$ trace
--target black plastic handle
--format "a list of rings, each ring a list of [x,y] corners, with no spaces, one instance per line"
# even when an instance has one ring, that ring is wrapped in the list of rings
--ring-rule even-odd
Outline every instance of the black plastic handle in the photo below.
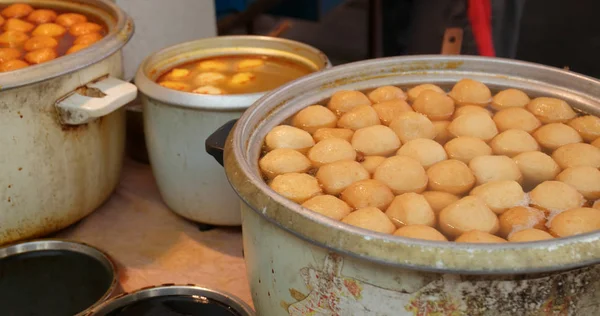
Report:
[[[210,135],[205,141],[205,149],[208,154],[214,157],[217,162],[223,166],[223,157],[224,149],[227,138],[233,127],[237,121],[237,118],[226,123]]]

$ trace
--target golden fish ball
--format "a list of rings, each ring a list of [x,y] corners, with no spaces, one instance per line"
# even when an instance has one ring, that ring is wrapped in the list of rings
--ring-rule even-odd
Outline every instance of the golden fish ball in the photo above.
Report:
[[[394,156],[385,159],[376,169],[373,175],[373,178],[382,182],[390,188],[394,194],[401,194],[411,192],[419,193],[424,191],[427,186],[428,180],[426,172],[419,162],[413,158],[401,156]]]
[[[272,179],[279,175],[289,173],[303,173],[308,171],[312,166],[309,159],[301,153],[295,150],[287,148],[282,148],[278,149],[274,149],[263,156],[259,161],[259,166],[264,175],[265,175],[270,179]]]
[[[588,166],[596,168],[600,168],[600,148],[584,143],[576,143],[574,144],[568,144],[560,147],[553,152],[552,157],[561,168],[565,169],[571,167]]]
[[[368,156],[388,156],[397,151],[401,144],[399,139],[392,129],[383,125],[375,125],[356,130],[351,141],[352,146],[356,151]]]
[[[358,209],[368,207],[376,207],[384,211],[390,204],[394,198],[394,195],[391,190],[383,183],[377,180],[371,179],[366,180],[362,180],[354,183],[349,186],[341,193],[340,198],[353,208]]]
[[[366,95],[359,91],[347,90],[341,90],[334,93],[328,102],[327,107],[337,115],[340,116],[348,112],[354,108],[358,106],[367,105],[371,105],[371,102]]]
[[[472,159],[469,163],[469,167],[476,179],[478,185],[494,181],[511,180],[521,183],[522,181],[522,175],[519,168],[513,160],[506,156],[497,156],[490,155],[486,156],[479,156]]]
[[[530,242],[546,240],[553,239],[553,236],[547,232],[542,230],[533,228],[521,230],[511,234],[508,238],[508,242]]]
[[[228,64],[222,61],[214,60],[204,60],[206,61],[202,61],[197,64],[197,68],[204,71],[209,71],[218,72],[227,71],[229,68]]]
[[[486,183],[476,187],[470,192],[470,195],[481,198],[488,207],[496,214],[501,214],[511,208],[518,206],[523,206],[528,204],[528,198],[526,194],[523,190],[520,184],[515,181],[501,180],[503,181],[495,181]]]
[[[337,138],[345,140],[350,142],[355,131],[349,129],[341,128],[319,128],[314,132],[313,136],[315,143],[326,139],[333,138]]]
[[[512,107],[501,110],[494,114],[493,119],[499,131],[502,132],[511,129],[519,129],[531,133],[538,129],[542,124],[535,116],[524,108],[516,107]]]
[[[368,98],[374,103],[379,103],[387,101],[399,99],[400,100],[406,100],[407,98],[406,94],[400,88],[393,86],[382,86],[368,93]]]
[[[480,106],[474,105],[464,105],[456,108],[454,113],[451,119],[455,119],[460,116],[469,113],[478,113],[487,115],[491,117],[493,116],[493,113],[487,109]]]
[[[84,49],[85,49],[91,45],[81,44],[77,44],[79,45],[74,45],[69,48],[66,53],[67,55],[71,54],[76,53]]]
[[[26,33],[31,31],[31,30],[36,26],[28,22],[15,18],[11,18],[5,21],[3,28],[5,31],[9,31],[9,30],[22,32]]]
[[[413,110],[408,103],[403,100],[399,99],[384,101],[379,103],[373,104],[373,108],[378,115],[380,120],[383,125],[389,126],[392,121],[403,112],[413,112]]]
[[[398,149],[396,155],[409,157],[419,161],[424,168],[427,169],[433,165],[448,158],[444,148],[438,143],[433,140],[424,138],[418,138],[420,139],[415,139],[408,142]]]
[[[434,139],[436,135],[436,131],[434,125],[427,117],[419,113],[413,112],[402,112],[390,124],[389,126],[396,134],[403,144],[408,142],[408,141],[420,138]]]
[[[4,33],[0,34],[0,45],[3,46],[11,48],[12,47],[18,47],[22,45],[30,38],[29,35],[23,32],[15,31],[5,31]]]
[[[377,167],[384,161],[385,161],[386,157],[382,156],[365,156],[360,163],[369,173],[369,174],[373,175]]]
[[[542,147],[548,150],[552,151],[562,146],[569,144],[577,143],[581,143],[583,140],[580,135],[576,130],[569,126],[562,123],[550,123],[542,126],[533,133],[533,136]]]
[[[600,138],[599,138],[595,140],[590,143],[592,145],[598,148],[600,148]]]
[[[304,173],[288,173],[286,174],[278,175],[271,181],[270,186],[274,191],[288,199],[289,199],[297,203],[302,203],[313,197],[321,194],[322,190],[316,178]]]
[[[264,65],[265,61],[261,59],[252,58],[248,59],[244,59],[237,63],[236,68],[239,70],[245,70],[257,68]]]
[[[205,86],[201,86],[193,90],[192,89],[192,93],[210,95],[221,95],[225,94],[225,90],[222,89],[211,85],[207,85]]]
[[[367,207],[355,211],[351,213],[345,217],[341,220],[344,223],[361,228],[381,233],[390,234],[394,232],[396,228],[389,218],[382,211],[377,208],[373,207]]]
[[[407,91],[407,95],[408,99],[410,102],[414,102],[420,95],[423,91],[427,91],[429,90],[444,94],[445,94],[445,91],[438,86],[437,85],[429,84],[422,84],[412,88]]]
[[[339,161],[324,165],[320,167],[316,174],[316,177],[326,193],[333,195],[338,195],[344,190],[352,184],[359,181],[369,179],[370,175],[358,162],[345,160],[343,161]]]
[[[21,57],[21,51],[17,49],[13,48],[0,48],[0,63],[13,60],[18,59]]]
[[[434,228],[429,226],[423,225],[407,225],[409,226],[404,226],[396,230],[393,235],[407,238],[428,240],[433,241],[448,241],[446,237]]]
[[[453,138],[451,134],[449,132],[447,128],[451,122],[449,121],[435,121],[431,122],[433,123],[436,135],[434,139],[436,142],[442,145],[446,144],[449,140]]]
[[[496,110],[500,110],[508,108],[523,108],[530,102],[530,98],[523,91],[516,89],[511,88],[498,92],[492,99],[491,107]]]
[[[488,87],[484,84],[478,81],[470,79],[462,79],[455,84],[452,89],[449,93],[449,96],[454,99],[457,105],[462,105],[469,104],[485,106],[492,100],[491,92]]]
[[[57,17],[57,13],[55,11],[46,9],[37,9],[30,13],[27,17],[27,21],[37,24],[49,23],[55,21]]]
[[[500,133],[491,140],[489,144],[494,154],[499,155],[504,155],[509,157],[513,157],[521,153],[540,150],[540,147],[537,141],[528,133],[522,130],[516,129],[511,129]]]
[[[69,28],[69,33],[74,36],[76,37],[92,33],[97,33],[102,31],[102,26],[96,23],[90,22],[83,22],[81,23],[77,23],[73,25]]]
[[[320,105],[312,105],[303,109],[293,116],[292,121],[292,125],[296,127],[304,130],[312,134],[316,132],[319,128],[332,128],[336,127],[337,121],[337,117],[335,114],[325,107]]]
[[[302,206],[315,212],[328,217],[336,220],[340,220],[345,217],[351,213],[352,209],[347,203],[331,195],[318,195],[313,197],[302,203]]]
[[[447,142],[444,146],[445,151],[450,159],[455,159],[467,164],[474,158],[480,156],[492,155],[492,149],[487,143],[480,139],[474,137],[464,136],[455,138]]]
[[[216,72],[202,72],[204,73],[199,73],[193,80],[194,84],[201,86],[206,85],[215,85],[224,82],[227,78],[226,76],[220,73]],[[190,73],[188,69],[184,69],[188,71],[182,78],[186,77]]]
[[[429,180],[429,189],[435,191],[441,191],[456,195],[461,195],[471,190],[475,183],[475,178],[468,166],[460,161],[451,159],[439,162],[430,167],[427,171],[427,175]]]
[[[426,90],[420,94],[418,98],[413,103],[413,109],[417,112],[423,114],[433,121],[447,120],[451,118],[455,109],[454,101],[449,97],[444,94],[439,93],[432,90]]]
[[[566,101],[555,98],[547,97],[537,97],[527,104],[526,109],[539,119],[543,124],[554,123],[564,123],[576,117],[577,114]]]
[[[561,172],[561,169],[557,163],[547,154],[537,151],[533,151],[529,152],[524,152],[513,157],[513,159],[517,165],[523,177],[523,183],[525,187],[532,188],[545,181],[552,180]]]
[[[160,84],[159,85],[166,88],[179,91],[190,91],[191,89],[191,87],[187,84],[183,82],[169,81],[163,81],[158,83]]]
[[[600,209],[600,200],[596,200],[592,205],[592,207],[596,209]]]
[[[1,26],[5,23],[5,19],[1,16],[0,17],[0,26]]]
[[[33,7],[27,4],[19,3],[15,3],[17,4],[12,4],[6,7],[0,12],[4,17],[9,18],[19,18],[24,17],[28,15],[34,11]]]
[[[456,137],[466,136],[478,138],[488,142],[498,134],[498,130],[492,118],[485,114],[479,113],[467,113],[458,117],[451,122],[448,129],[451,134]]]
[[[600,119],[596,116],[591,115],[588,115],[575,118],[568,123],[568,125],[576,130],[586,142],[591,142],[597,139],[600,135]]]
[[[549,229],[551,234],[557,237],[566,237],[591,232],[600,229],[600,210],[592,208],[573,208],[560,213],[554,217],[550,223]]]
[[[52,48],[43,48],[33,51],[29,52],[25,54],[24,58],[28,63],[33,64],[38,64],[50,61],[51,60],[56,59],[58,56],[57,52]]]
[[[301,129],[287,125],[280,125],[272,129],[265,137],[265,144],[268,149],[271,150],[279,148],[286,148],[295,149],[305,153],[308,149],[315,145],[313,138],[309,133]]]
[[[87,17],[81,14],[75,13],[65,13],[57,16],[56,21],[55,19],[56,24],[58,24],[66,28],[69,28],[74,25],[87,22]]]
[[[369,105],[362,105],[355,107],[341,116],[337,122],[337,126],[341,128],[345,128],[350,129],[355,131],[359,129],[380,124],[379,116],[375,110]]]
[[[336,138],[331,138],[319,142],[309,149],[307,156],[313,166],[318,167],[338,161],[349,160],[354,161],[356,158],[356,151],[350,143],[342,139]]]
[[[44,36],[57,37],[61,36],[66,33],[66,28],[58,24],[52,23],[45,23],[39,25],[33,30],[32,35],[35,36]]]
[[[588,200],[593,200],[600,199],[600,172],[597,168],[585,166],[573,167],[563,170],[556,178],[556,180],[563,182],[572,186]]]
[[[476,230],[471,230],[473,231],[466,232],[462,234],[457,238],[456,237],[455,242],[462,243],[506,243],[507,240],[489,233],[484,232]]]
[[[410,192],[411,193],[406,193],[396,196],[386,210],[385,214],[389,217],[394,225],[398,228],[409,225],[423,225],[433,227],[436,225],[436,217],[431,207],[423,196],[419,194]]]
[[[19,59],[15,59],[13,60],[6,61],[0,63],[0,72],[4,72],[16,70],[24,68],[29,66],[30,65],[26,62]]]
[[[248,72],[241,72],[243,73],[238,73],[232,76],[232,77],[229,82],[229,84],[236,86],[245,85],[249,84],[255,80],[256,79],[256,75],[252,73]]]
[[[453,203],[457,202],[460,198],[453,194],[447,192],[439,191],[426,191],[422,193],[425,198],[429,204],[436,215],[437,216],[444,208]]]
[[[498,218],[494,212],[490,210],[480,198],[472,196],[466,196],[456,202],[451,204],[442,210],[439,215],[439,226],[442,233],[451,238],[456,238],[465,233],[474,230],[485,232],[491,234],[495,234],[499,229],[499,222]]]
[[[58,46],[58,42],[55,38],[47,36],[36,36],[27,40],[24,44],[24,49],[27,51],[32,51],[44,48],[55,48]]]
[[[530,199],[530,204],[538,208],[549,212],[562,211],[574,208],[581,207],[585,201],[583,195],[577,191],[574,187],[563,182],[557,181],[544,181],[537,186],[529,193]]]

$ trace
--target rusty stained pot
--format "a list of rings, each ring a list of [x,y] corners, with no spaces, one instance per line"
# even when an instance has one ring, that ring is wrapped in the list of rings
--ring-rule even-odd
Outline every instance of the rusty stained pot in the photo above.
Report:
[[[347,89],[363,90],[385,85],[408,87],[423,83],[435,83],[447,89],[460,79],[467,77],[484,82],[493,90],[517,87],[532,96],[558,96],[583,111],[596,115],[600,113],[600,82],[575,73],[525,62],[477,57],[412,56],[372,60],[345,65],[302,78],[275,91],[258,100],[238,121],[226,144],[224,161],[228,179],[243,201],[242,210],[245,257],[255,307],[259,315],[440,315],[600,315],[600,232],[549,241],[495,245],[445,243],[411,239],[382,234],[347,225],[310,211],[272,191],[259,175],[258,161],[263,140],[268,131],[302,108],[329,98],[336,90]]]
[[[79,220],[90,213],[108,198],[118,183],[121,170],[125,136],[125,113],[121,107],[136,97],[137,91],[135,85],[119,80],[123,72],[120,51],[133,34],[133,21],[110,0],[90,0],[62,1],[57,0],[31,1],[19,1],[43,7],[56,8],[93,15],[105,22],[109,29],[107,36],[99,42],[84,50],[49,62],[15,71],[0,74],[0,175],[0,244],[43,235],[63,228]],[[0,5],[12,3],[16,1],[0,0]]]

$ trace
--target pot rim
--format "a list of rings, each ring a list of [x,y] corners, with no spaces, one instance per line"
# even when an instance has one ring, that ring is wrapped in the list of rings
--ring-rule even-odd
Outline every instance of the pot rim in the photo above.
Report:
[[[76,5],[91,6],[109,13],[115,21],[109,33],[101,40],[80,51],[67,56],[67,54],[48,62],[4,73],[0,73],[0,91],[16,88],[40,82],[68,74],[95,64],[109,57],[122,48],[131,38],[134,32],[134,23],[131,17],[111,0],[76,0],[68,5]],[[61,0],[55,0],[49,1],[47,0],[42,3],[57,3],[59,7]],[[20,2],[35,4],[40,1],[32,0],[25,0]]]
[[[482,81],[488,85],[505,88],[518,86],[525,91],[536,91],[541,94],[550,93],[567,97],[580,103],[580,109],[597,115],[600,111],[600,81],[586,76],[551,67],[525,62],[497,58],[462,56],[419,55],[368,60],[339,66],[301,78],[265,95],[243,114],[230,135],[225,152],[225,163],[228,179],[242,200],[262,217],[293,234],[315,245],[352,256],[383,264],[434,272],[478,274],[534,273],[555,271],[575,268],[600,262],[600,231],[551,240],[521,243],[487,244],[440,242],[406,238],[374,232],[342,223],[311,211],[274,192],[263,180],[258,171],[257,163],[249,160],[257,160],[265,131],[282,122],[298,110],[331,95],[331,91],[363,87],[369,83],[371,88],[387,84],[410,86],[422,83],[456,83],[456,78],[467,77]],[[579,90],[593,91],[587,94]],[[530,78],[523,78],[525,72]]]
[[[231,35],[210,37],[181,43],[164,48],[149,55],[142,62],[135,76],[135,82],[139,90],[146,96],[164,103],[185,108],[214,111],[237,111],[244,110],[269,91],[245,94],[219,95],[204,95],[173,90],[163,87],[150,78],[150,73],[155,72],[154,65],[166,59],[174,59],[182,55],[175,64],[179,64],[198,59],[214,56],[224,55],[221,51],[227,48],[233,50],[238,54],[241,52],[247,54],[258,54],[262,51],[277,51],[277,49],[270,49],[268,45],[279,44],[287,45],[300,52],[310,54],[315,58],[319,60],[319,64],[313,65],[314,70],[318,71],[331,67],[330,61],[323,52],[312,46],[299,42],[287,39],[256,35]],[[190,52],[198,53],[206,50],[207,55],[199,56]],[[196,48],[197,45],[205,45],[209,48]],[[224,41],[227,45],[222,44]]]

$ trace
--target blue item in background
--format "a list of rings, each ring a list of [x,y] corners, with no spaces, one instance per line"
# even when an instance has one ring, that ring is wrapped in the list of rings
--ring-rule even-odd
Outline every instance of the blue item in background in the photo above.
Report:
[[[284,0],[277,6],[266,13],[276,16],[288,17],[313,21],[318,21],[322,16],[326,14],[338,5],[343,3],[345,0],[304,0],[300,1],[296,0]],[[247,6],[255,0],[215,0],[216,15],[218,20],[219,19],[229,14],[244,11],[247,7]]]

